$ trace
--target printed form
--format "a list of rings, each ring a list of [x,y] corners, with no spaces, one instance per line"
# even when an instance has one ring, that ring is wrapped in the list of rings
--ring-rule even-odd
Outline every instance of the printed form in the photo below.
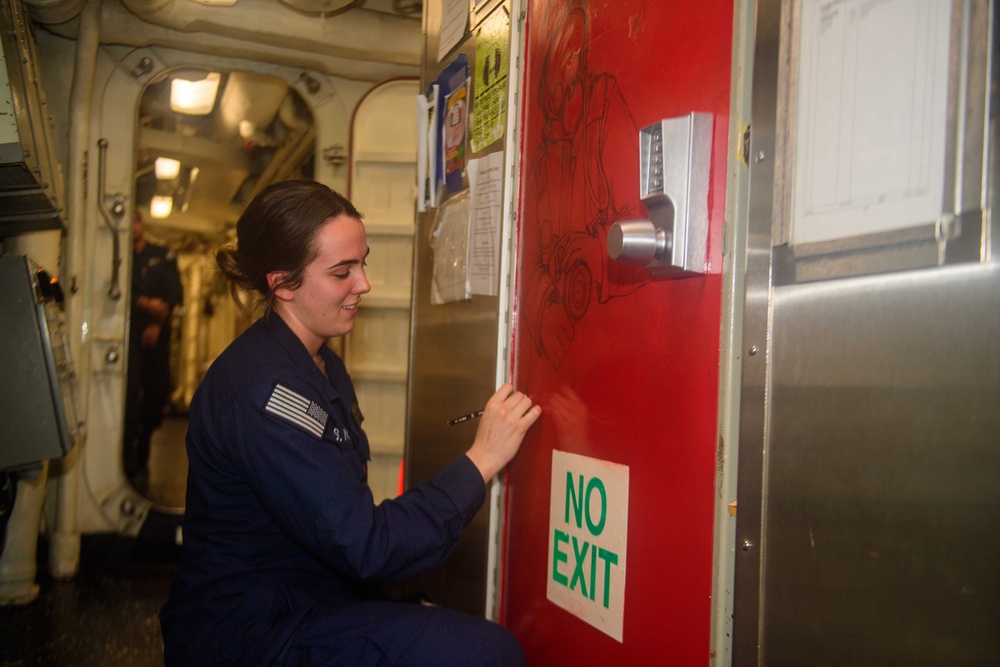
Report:
[[[791,244],[825,241],[905,228],[938,220],[942,216],[943,196],[951,3],[934,0],[828,0],[802,3]]]

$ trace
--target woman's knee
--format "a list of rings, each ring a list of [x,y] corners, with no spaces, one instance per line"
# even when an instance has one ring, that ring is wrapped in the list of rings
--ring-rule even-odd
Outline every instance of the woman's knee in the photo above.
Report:
[[[522,667],[525,663],[524,652],[518,640],[509,630],[494,622],[471,616],[466,616],[461,623],[454,625],[447,634],[453,641],[451,648],[455,653],[455,664],[476,665],[486,667]]]

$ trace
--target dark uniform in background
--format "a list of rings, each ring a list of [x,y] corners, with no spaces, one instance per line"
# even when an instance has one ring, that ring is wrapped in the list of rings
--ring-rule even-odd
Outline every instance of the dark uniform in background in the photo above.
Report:
[[[131,290],[131,309],[124,445],[126,475],[141,487],[147,480],[147,468],[152,434],[162,423],[172,389],[170,367],[171,311],[182,299],[182,289],[176,259],[167,248],[148,242],[145,238],[143,221],[137,216],[133,224],[133,260]],[[164,316],[163,303],[167,309]]]

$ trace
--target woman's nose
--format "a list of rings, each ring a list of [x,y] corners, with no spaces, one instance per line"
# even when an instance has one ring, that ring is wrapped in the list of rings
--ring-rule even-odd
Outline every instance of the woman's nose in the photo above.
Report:
[[[360,281],[358,283],[356,288],[356,292],[360,294],[364,294],[370,292],[371,288],[371,285],[366,275],[366,271],[362,268]]]

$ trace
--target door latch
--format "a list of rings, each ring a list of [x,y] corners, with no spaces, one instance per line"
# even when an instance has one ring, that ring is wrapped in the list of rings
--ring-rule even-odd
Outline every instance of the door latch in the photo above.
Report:
[[[656,275],[702,275],[706,272],[708,227],[708,193],[712,140],[712,113],[693,112],[685,116],[663,120],[639,131],[640,197],[646,207],[649,219],[615,222],[607,232],[607,250],[612,259],[631,264],[644,265]]]

